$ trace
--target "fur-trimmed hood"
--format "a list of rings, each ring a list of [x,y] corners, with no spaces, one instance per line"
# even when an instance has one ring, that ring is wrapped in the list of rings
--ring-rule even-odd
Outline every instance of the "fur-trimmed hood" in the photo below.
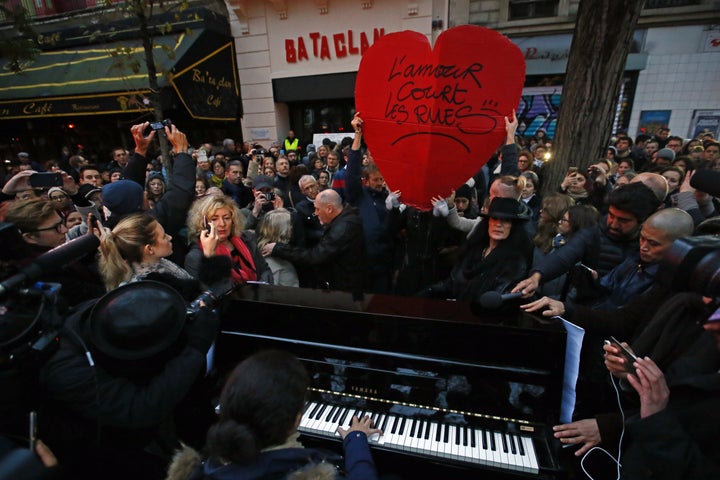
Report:
[[[293,448],[276,450],[264,452],[258,462],[248,467],[233,465],[214,465],[210,462],[203,462],[201,455],[190,447],[185,446],[175,454],[168,470],[167,480],[200,480],[204,479],[223,480],[247,480],[263,478],[269,475],[275,478],[282,478],[278,475],[283,472],[277,468],[288,464],[288,462],[305,461],[300,468],[287,472],[286,479],[291,480],[335,480],[338,476],[336,467],[331,463],[320,459],[317,451],[310,449]]]

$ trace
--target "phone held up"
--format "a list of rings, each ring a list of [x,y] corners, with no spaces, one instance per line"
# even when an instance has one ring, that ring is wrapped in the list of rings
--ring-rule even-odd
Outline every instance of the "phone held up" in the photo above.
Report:
[[[637,359],[637,356],[633,354],[630,350],[621,344],[615,337],[611,336],[610,340],[606,340],[606,343],[615,345],[620,351],[621,356],[625,359],[624,367],[627,373],[635,374],[636,372],[634,365],[634,363]]]
[[[207,216],[204,216],[203,221],[204,228],[207,233],[210,234],[211,230],[211,226]]]
[[[34,173],[30,175],[29,180],[30,186],[33,188],[42,188],[63,187],[63,179],[60,173],[44,172],[40,172],[38,173]]]

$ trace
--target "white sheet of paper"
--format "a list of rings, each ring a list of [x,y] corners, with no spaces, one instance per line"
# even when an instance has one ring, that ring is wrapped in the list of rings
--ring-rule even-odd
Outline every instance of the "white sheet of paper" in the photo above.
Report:
[[[576,384],[579,372],[580,356],[585,330],[561,317],[557,317],[562,321],[567,333],[567,338],[562,397],[561,405],[560,418],[561,423],[571,423],[576,397]]]

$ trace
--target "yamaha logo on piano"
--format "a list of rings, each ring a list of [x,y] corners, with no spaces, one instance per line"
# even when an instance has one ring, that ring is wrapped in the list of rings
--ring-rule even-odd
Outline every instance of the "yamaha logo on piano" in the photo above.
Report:
[[[376,395],[378,394],[378,390],[369,387],[365,387],[351,386],[350,389],[353,393]]]

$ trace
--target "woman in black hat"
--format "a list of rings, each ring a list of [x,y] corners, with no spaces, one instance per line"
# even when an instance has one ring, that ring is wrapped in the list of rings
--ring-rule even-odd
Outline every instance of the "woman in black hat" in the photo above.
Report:
[[[449,278],[426,289],[420,295],[436,298],[449,298],[477,302],[482,294],[489,291],[495,291],[502,294],[510,292],[518,278],[522,278],[528,267],[532,249],[532,245],[520,222],[528,220],[529,216],[516,199],[495,197],[490,204],[487,213],[480,214],[485,218],[480,226],[467,241],[460,255],[460,261],[451,271]]]

